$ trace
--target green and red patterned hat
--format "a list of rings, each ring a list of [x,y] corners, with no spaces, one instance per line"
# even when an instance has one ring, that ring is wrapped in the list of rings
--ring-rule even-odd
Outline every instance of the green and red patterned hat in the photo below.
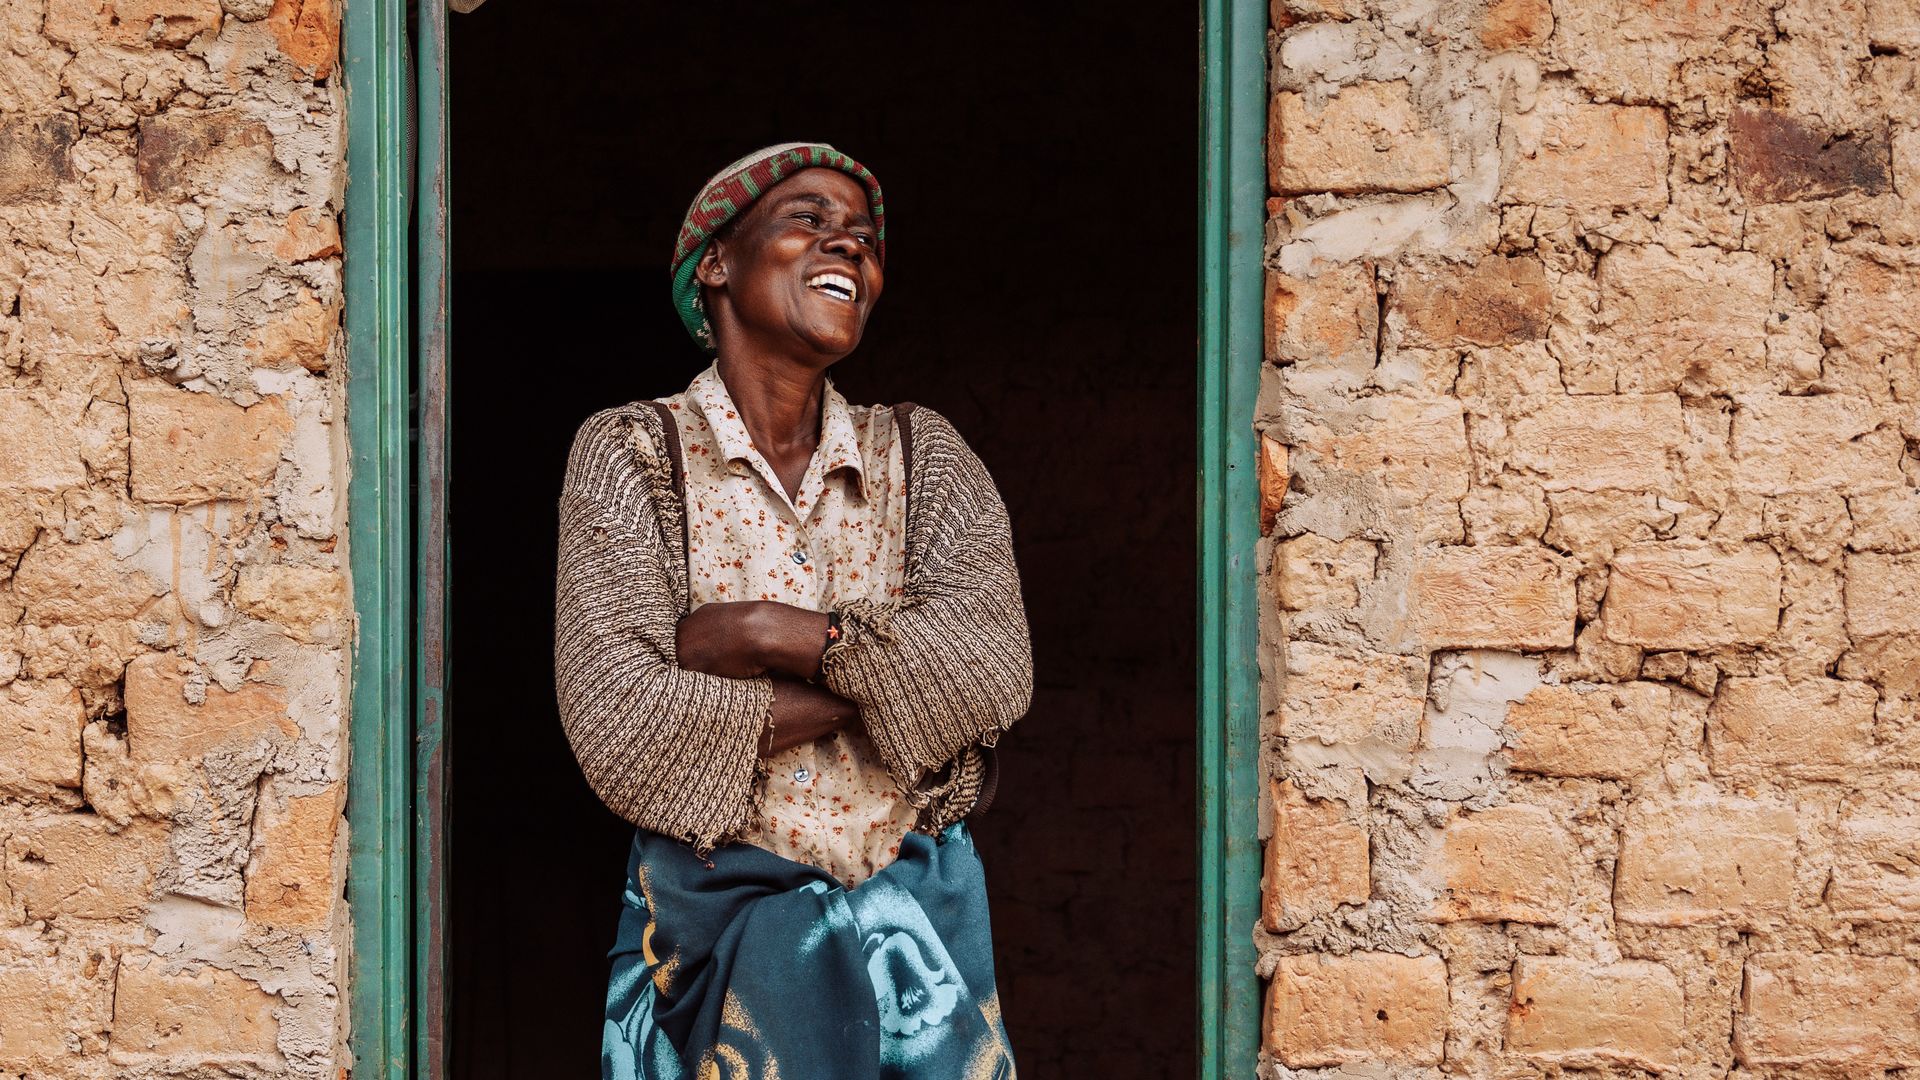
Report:
[[[788,143],[762,148],[726,166],[706,184],[691,205],[678,235],[671,265],[673,301],[684,325],[704,351],[714,352],[718,349],[701,300],[701,288],[694,275],[702,253],[715,232],[740,214],[781,180],[806,168],[822,167],[840,170],[860,181],[867,190],[876,234],[875,255],[884,266],[885,248],[884,200],[877,179],[863,166],[825,143]]]

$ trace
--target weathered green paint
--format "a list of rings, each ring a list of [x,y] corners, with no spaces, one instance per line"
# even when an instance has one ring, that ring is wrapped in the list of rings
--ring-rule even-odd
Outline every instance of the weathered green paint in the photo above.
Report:
[[[1258,720],[1257,615],[1253,560],[1257,532],[1254,411],[1261,361],[1261,302],[1263,232],[1266,5],[1258,0],[1203,0],[1200,141],[1199,547],[1198,781],[1199,785],[1199,1075],[1206,1080],[1240,1080],[1254,1076],[1257,1058],[1259,995],[1252,936],[1257,910],[1260,866],[1256,829]]]
[[[416,45],[415,334],[415,394],[418,416],[415,474],[417,565],[415,592],[414,838],[412,867],[415,898],[413,994],[416,1075],[424,1080],[440,1080],[447,1075],[447,1021],[450,1011],[446,993],[448,913],[446,880],[448,851],[446,683],[449,597],[447,516],[450,299],[447,111],[448,47],[446,5],[432,2],[417,4],[414,41]]]
[[[350,853],[348,887],[353,933],[350,979],[351,1039],[357,1080],[404,1080],[410,1075],[409,992],[413,906],[408,857],[411,792],[411,592],[413,587],[408,428],[409,340],[411,329],[405,118],[408,92],[404,0],[348,0],[341,39],[348,108],[347,187],[344,226],[350,480],[348,550],[358,624],[353,660],[348,803]]]

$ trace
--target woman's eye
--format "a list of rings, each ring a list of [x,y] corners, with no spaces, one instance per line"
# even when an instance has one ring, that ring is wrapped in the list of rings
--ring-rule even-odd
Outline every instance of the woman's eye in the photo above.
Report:
[[[817,226],[821,220],[817,214],[804,212],[795,215],[795,219],[803,221],[810,225]]]
[[[856,234],[857,241],[870,248],[873,244],[873,238],[865,234]]]

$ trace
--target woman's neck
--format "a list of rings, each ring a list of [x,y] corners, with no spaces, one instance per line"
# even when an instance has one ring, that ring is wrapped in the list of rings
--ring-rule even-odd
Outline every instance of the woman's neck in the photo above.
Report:
[[[798,460],[803,468],[819,441],[826,373],[788,361],[769,361],[754,357],[739,358],[723,354],[717,361],[718,372],[756,449],[783,473],[782,464]]]

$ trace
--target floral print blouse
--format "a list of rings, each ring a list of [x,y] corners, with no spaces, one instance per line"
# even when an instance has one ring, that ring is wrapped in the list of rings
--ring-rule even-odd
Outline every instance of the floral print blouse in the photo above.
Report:
[[[789,498],[771,466],[754,446],[715,364],[702,371],[684,393],[663,399],[677,421],[685,477],[691,606],[724,601],[771,600],[821,612],[857,598],[889,599],[904,593],[906,481],[904,459],[890,407],[851,407],[828,380],[823,394],[821,438],[794,497]],[[893,860],[917,813],[897,787],[865,732],[856,725],[768,757],[762,811],[747,839],[780,855],[824,869],[850,889]]]

